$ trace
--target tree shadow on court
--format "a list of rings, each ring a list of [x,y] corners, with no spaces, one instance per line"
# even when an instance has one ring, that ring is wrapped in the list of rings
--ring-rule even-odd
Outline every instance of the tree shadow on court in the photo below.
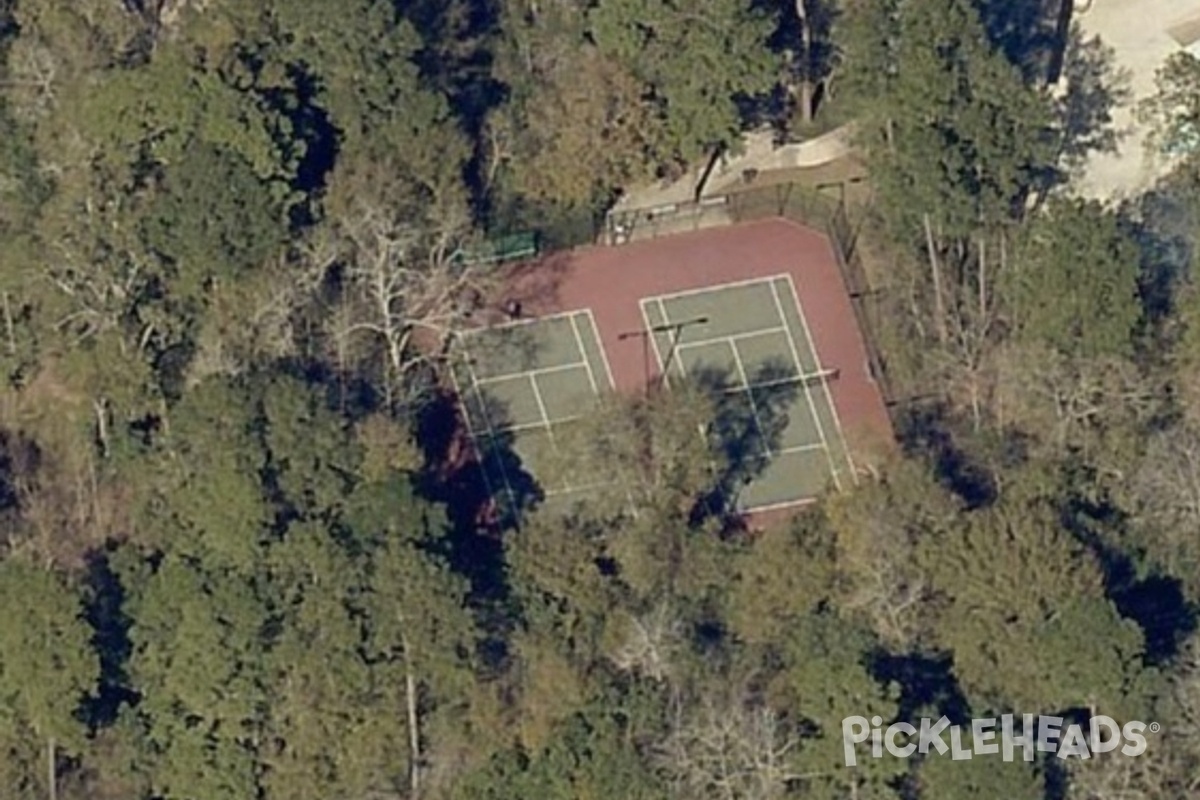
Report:
[[[717,458],[716,470],[711,488],[700,497],[693,507],[689,522],[696,527],[713,520],[719,521],[727,533],[745,530],[746,518],[739,508],[740,497],[748,485],[763,474],[771,462],[773,453],[781,449],[783,436],[790,419],[790,410],[802,388],[789,364],[782,359],[771,359],[746,378],[753,392],[732,388],[739,385],[728,370],[710,369],[694,371],[688,377],[713,400],[715,412],[707,432]]]
[[[449,558],[452,568],[470,581],[473,599],[484,601],[503,600],[508,591],[503,558],[502,535],[519,525],[521,515],[541,501],[544,494],[513,448],[513,434],[502,430],[490,438],[490,446],[484,452],[472,442],[464,423],[464,412],[456,396],[450,391],[439,391],[424,405],[417,416],[417,439],[423,451],[425,468],[419,479],[420,488],[428,498],[445,503],[452,530]],[[503,426],[510,417],[502,403],[494,402],[488,408],[489,418]],[[491,473],[500,468],[504,469],[508,484],[499,488]],[[507,495],[510,488],[513,503],[496,494]]]

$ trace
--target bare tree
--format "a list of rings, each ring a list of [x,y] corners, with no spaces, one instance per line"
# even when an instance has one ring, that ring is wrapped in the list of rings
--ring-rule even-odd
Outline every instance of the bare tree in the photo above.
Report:
[[[468,227],[466,216],[451,210],[438,220],[421,219],[397,209],[382,198],[366,196],[352,202],[349,210],[335,219],[328,230],[318,233],[306,251],[308,283],[314,289],[335,269],[342,284],[332,313],[327,317],[329,332],[340,361],[348,358],[350,343],[361,335],[369,337],[382,348],[385,397],[392,406],[417,370],[437,360],[485,297],[488,283],[477,269],[460,256],[459,246],[467,239]]]
[[[1020,420],[1027,430],[1037,433],[1048,447],[1057,450],[1088,443],[1088,434],[1099,430],[1117,428],[1120,421],[1145,420],[1159,407],[1164,395],[1156,386],[1148,382],[1132,363],[1116,358],[1083,359],[1070,357],[1046,348],[1014,344],[997,355],[996,396],[995,409],[999,424]]]
[[[23,116],[31,119],[43,116],[51,111],[57,102],[60,67],[57,57],[47,45],[33,36],[18,37],[11,45],[8,58],[8,77],[0,83],[8,97],[14,101],[13,106]]]
[[[1200,431],[1192,424],[1185,422],[1150,436],[1140,463],[1130,480],[1122,486],[1130,495],[1126,503],[1131,510],[1140,538],[1149,544],[1150,555],[1172,574],[1183,576],[1189,585],[1200,588]]]
[[[683,798],[707,797],[716,800],[773,800],[784,796],[790,783],[808,777],[792,771],[789,756],[799,745],[799,738],[791,734],[775,710],[734,692],[721,703],[708,699],[690,710],[677,700],[670,733],[659,749],[659,763],[673,785],[675,796]]]
[[[613,663],[621,670],[640,674],[657,681],[665,680],[671,676],[674,652],[681,642],[681,625],[667,604],[661,604],[648,613],[628,616],[624,637],[612,656]]]
[[[855,496],[830,504],[830,517],[837,539],[837,569],[840,606],[864,619],[888,645],[898,651],[911,650],[920,643],[929,628],[931,589],[929,580],[916,557],[917,538],[940,528],[939,515],[950,516],[955,508],[917,473],[897,466],[880,482],[866,486]]]

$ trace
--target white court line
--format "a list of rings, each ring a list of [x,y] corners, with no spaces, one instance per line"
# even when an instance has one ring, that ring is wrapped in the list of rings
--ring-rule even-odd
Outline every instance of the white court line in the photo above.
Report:
[[[600,353],[604,368],[608,378],[608,387],[614,390],[616,385],[606,349],[600,335],[600,331],[594,317],[593,313],[590,308],[578,313],[587,316],[592,333],[593,338]]]
[[[588,308],[580,312],[580,316],[586,316],[591,330],[592,337],[600,354],[601,359],[608,381],[608,387],[609,391],[615,391],[616,387],[614,376],[607,352],[592,310]],[[635,519],[640,516],[630,488],[626,485],[624,489],[629,507]],[[608,486],[612,482],[603,482],[597,486]],[[595,487],[584,487],[588,489]]]
[[[476,378],[476,384],[482,386],[509,381],[513,381],[527,376],[531,376],[568,371],[588,367],[585,361],[578,362],[550,367],[523,370],[484,378]]]
[[[553,444],[554,437],[552,426],[548,413],[535,379],[533,375],[529,375],[528,379],[533,391],[538,408],[542,418],[542,425],[546,430]]]
[[[529,423],[522,423],[495,429],[493,435],[508,433],[518,433],[536,430],[545,430],[546,426],[544,422],[533,422]],[[580,414],[554,420],[552,424],[563,424],[577,421],[584,418]]]
[[[547,409],[544,402],[537,384],[536,378],[531,374],[529,380],[534,392],[535,398],[544,423],[544,428],[550,440],[551,447],[556,456],[560,453],[553,429],[553,424],[550,420]],[[564,482],[567,491],[572,489],[571,482],[564,477]],[[555,471],[566,471],[555,468]],[[539,476],[534,476],[536,480]],[[547,491],[543,488],[544,493]]]
[[[599,385],[579,328],[578,318],[586,315],[591,327],[591,334],[602,357],[610,388],[615,386],[613,374],[591,309],[584,309],[557,313],[471,329],[459,334],[460,345],[465,352],[463,360],[471,381],[469,391],[473,393],[487,430],[485,434],[490,441],[502,434],[518,434],[525,431],[545,430],[556,450],[558,446],[553,429],[554,424],[571,422],[581,419],[581,414],[551,421],[537,382],[537,376],[584,368],[595,396],[600,396]],[[475,373],[466,339],[492,331],[566,318],[569,322],[575,339],[580,361],[573,363],[551,367],[523,370],[482,378]],[[542,418],[539,422],[497,427],[490,418],[484,393],[484,386],[522,379],[529,380]],[[464,403],[462,413],[467,432],[474,450],[478,453],[482,461],[486,461],[481,443],[482,436],[470,422],[469,406]],[[496,461],[513,511],[517,510],[515,492],[503,463]],[[485,464],[481,463],[481,471],[489,496],[496,495]],[[465,401],[466,397],[453,369],[450,378],[456,395]],[[557,489],[545,495],[578,492],[592,487],[577,487],[569,485],[566,489]]]
[[[768,512],[772,511],[798,507],[807,506],[817,502],[819,498],[815,497],[810,497],[791,501],[784,501],[756,506],[750,506],[742,509],[740,513],[749,514]]]
[[[825,397],[834,420],[836,430],[849,468],[852,482],[857,486],[858,482],[857,469],[845,437],[837,407],[834,403],[828,383],[825,383],[824,388]],[[812,353],[820,367],[820,357],[808,326],[806,315],[791,274],[784,276],[789,286],[801,320]]]
[[[544,496],[548,498],[553,497],[558,497],[570,494],[590,492],[591,490],[604,488],[612,485],[607,482],[597,482],[563,489],[543,490]]]
[[[490,433],[488,439],[495,439],[495,428],[488,413],[486,404],[483,400],[482,394],[478,389],[478,380],[475,375],[473,365],[467,359],[466,366],[478,399],[480,400],[480,410],[484,417],[484,421]],[[518,511],[517,498],[506,470],[502,462],[498,461],[496,463],[500,471],[502,479],[509,497],[511,507],[514,514]],[[481,469],[486,475],[486,463],[481,463]],[[483,458],[483,452],[480,457]]]
[[[823,444],[814,444],[794,446],[774,451],[774,455],[782,455],[805,452],[808,452],[826,449]]]
[[[800,359],[793,332],[789,326],[775,281],[781,278],[788,280],[811,352],[819,365],[815,374],[821,374],[820,361],[807,326],[807,322],[790,274],[782,273],[776,275],[735,281],[641,299],[639,303],[647,333],[651,337],[659,367],[665,383],[670,381],[663,368],[663,356],[659,351],[657,337],[653,334],[648,312],[649,303],[657,303],[664,326],[673,324],[665,306],[665,300],[707,294],[719,294],[722,290],[766,284],[774,301],[780,325],[751,332],[707,339],[696,342],[678,343],[673,347],[672,366],[678,365],[679,372],[686,378],[687,372],[680,355],[683,350],[724,341],[729,343],[744,386],[725,389],[726,394],[741,391],[747,392],[761,440],[767,444],[760,416],[752,393],[754,389],[776,385],[800,383],[822,443],[767,451],[768,457],[791,453],[824,450],[835,485],[841,490],[840,472],[834,461],[831,449],[808,384],[805,379],[809,377]],[[750,386],[737,346],[737,340],[779,332],[785,333],[797,373],[794,377]],[[815,502],[813,497],[745,509],[746,513],[805,505]],[[840,421],[826,383],[824,390],[841,437]]]
[[[758,431],[760,439],[765,451],[763,455],[770,459],[772,454],[763,424],[752,392],[749,387],[748,377],[736,347],[731,341],[730,345],[738,371],[743,382],[743,389],[750,403],[755,425]]]
[[[712,344],[719,342],[735,342],[744,339],[752,338],[765,335],[787,331],[786,326],[780,326],[776,327],[759,329],[753,332],[714,337],[707,339],[691,342],[680,343],[676,348],[677,351]]]
[[[678,358],[678,347],[679,339],[682,335],[682,329],[674,328],[665,332],[668,336],[668,350],[665,356],[665,361],[660,357],[660,370],[664,386],[670,388],[670,377],[668,373],[671,368],[677,367],[682,378],[686,379],[687,375],[686,370]],[[664,325],[671,326],[677,325],[668,313],[661,298],[656,298],[660,316]],[[647,332],[651,337],[657,352],[657,334],[651,329]]]
[[[653,330],[654,326],[651,322],[647,309],[648,303],[653,302],[653,298],[644,298],[639,301],[639,306],[641,311],[644,324],[643,334],[648,337],[655,356],[659,374],[662,378],[664,385],[669,387],[669,381],[665,373],[663,361],[663,357],[659,350],[657,339]]]
[[[599,388],[587,354],[579,329],[576,316],[572,315],[570,318],[571,327],[580,355],[586,369],[588,378],[594,394],[599,395]]]
[[[782,277],[785,273],[777,275],[744,279],[718,284],[712,284],[705,286],[656,296],[650,299],[661,301],[709,293],[716,294],[723,290],[750,286],[759,283],[769,283],[777,278]]]
[[[535,324],[541,322],[549,322],[581,313],[578,309],[537,316],[523,317],[516,319],[511,319],[504,322],[464,329],[457,334],[461,338],[480,335],[490,331],[503,330]]]
[[[813,401],[809,384],[802,384],[803,391],[819,433],[822,445],[825,447],[827,460],[837,488],[841,490],[841,482],[838,475],[839,471],[828,446],[828,441],[822,424]],[[771,291],[781,323],[786,326],[787,318],[775,284],[773,280],[770,285]],[[789,346],[798,371],[802,375],[804,370],[792,333],[788,330],[787,337]],[[809,337],[809,344],[819,373],[821,367],[819,356],[812,345],[811,337]],[[800,314],[803,321],[803,314],[801,310]]]

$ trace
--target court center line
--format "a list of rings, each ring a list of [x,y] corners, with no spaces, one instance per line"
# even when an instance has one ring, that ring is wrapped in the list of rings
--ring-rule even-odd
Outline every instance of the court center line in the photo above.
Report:
[[[615,389],[615,380],[607,352],[607,351],[601,338],[599,329],[593,313],[590,308],[579,313],[587,316],[593,338],[600,353],[602,361],[608,380],[608,389]]]
[[[605,345],[601,337],[598,325],[590,307],[579,312],[579,316],[585,316],[589,324],[592,338],[596,345],[608,381],[607,386],[608,390],[615,391],[616,387],[615,380]],[[624,489],[629,507],[636,519],[639,515],[633,497],[632,490],[625,484]],[[597,485],[602,486],[610,486],[612,482],[605,482]],[[571,417],[576,420],[579,417]]]
[[[845,437],[840,418],[840,414],[833,400],[829,384],[825,382],[823,389],[827,403],[834,420],[834,427],[841,445],[841,452],[850,471],[850,478],[853,484],[858,485],[858,476],[854,461]],[[789,287],[801,321],[806,339],[819,367],[820,363],[820,357],[807,322],[807,316],[791,274],[783,276]]]
[[[733,353],[736,366],[742,379],[745,393],[750,403],[755,426],[758,431],[764,456],[769,459],[772,457],[772,451],[767,440],[766,433],[757,405],[752,392],[749,387],[748,377],[745,371],[743,363],[734,343],[730,341],[729,346]]]
[[[570,320],[571,328],[579,351],[579,355],[586,368],[588,378],[594,394],[599,395],[599,387],[590,363],[587,351],[584,345],[577,322],[576,315],[571,315]]]
[[[477,384],[481,386],[519,379],[523,377],[567,371],[587,366],[586,360],[573,363],[548,367],[523,370],[482,378],[476,378]]]
[[[782,326],[778,326],[759,329],[755,331],[714,337],[708,339],[685,342],[681,342],[676,349],[677,351],[725,341],[735,341],[782,332],[786,332],[786,327]]]
[[[836,488],[840,491],[842,487],[838,468],[829,449],[827,438],[808,385],[802,383],[801,388],[804,393],[823,446],[826,450],[826,456]],[[771,281],[770,288],[781,324],[787,326],[787,319],[775,282]],[[804,370],[792,332],[788,330],[787,338],[792,355],[799,373],[803,374]],[[818,370],[820,372],[820,359],[810,338],[808,343]],[[802,321],[804,315],[800,311]]]
[[[536,378],[532,373],[527,377],[532,388],[537,405],[542,418],[542,427],[544,427],[550,438],[553,445],[554,442],[554,436],[550,419],[539,388],[538,387]]]
[[[706,445],[710,445],[712,440],[709,429],[711,426],[711,422],[707,424],[701,423],[697,426],[702,440]],[[660,301],[659,302],[660,312],[662,315],[663,325],[670,325],[670,319]],[[684,381],[687,379],[687,370],[682,361],[678,360],[679,368]],[[715,468],[716,464],[716,458],[714,453],[710,459],[710,466]],[[664,372],[661,365],[663,361],[659,357],[660,369],[660,373]],[[651,329],[648,325],[647,332],[648,335],[652,335]],[[655,341],[655,349],[657,355],[657,346],[656,337],[653,337]],[[664,384],[667,380],[664,376]]]
[[[686,371],[677,358],[677,336],[681,335],[681,331],[667,330],[668,340],[668,349],[664,359],[660,359],[660,368],[664,387],[670,388],[670,379],[669,370],[678,364],[681,376],[686,379]],[[676,324],[672,322],[661,297],[656,299],[661,319],[664,325],[669,326]],[[648,332],[657,345],[657,334],[652,330]]]
[[[644,326],[643,335],[649,338],[650,345],[654,353],[656,363],[658,366],[658,374],[664,375],[663,357],[658,348],[657,336],[655,335],[653,330],[656,326],[652,324],[649,313],[648,308],[649,303],[653,302],[653,298],[644,298],[639,301],[639,305],[642,315]],[[668,384],[666,377],[663,377],[664,385]]]

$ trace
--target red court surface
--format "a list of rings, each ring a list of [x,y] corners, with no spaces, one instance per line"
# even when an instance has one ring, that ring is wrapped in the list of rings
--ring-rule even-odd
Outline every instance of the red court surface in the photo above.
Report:
[[[882,395],[871,373],[867,351],[832,244],[826,234],[783,219],[767,219],[606,247],[592,247],[554,254],[512,269],[506,299],[519,301],[523,314],[531,316],[587,309],[592,310],[618,391],[639,392],[657,378],[657,363],[647,363],[643,342],[636,336],[620,336],[644,330],[646,324],[639,303],[642,298],[785,274],[792,276],[822,367],[840,370],[839,378],[829,384],[834,403],[853,455],[860,459],[893,441],[893,433]]]
[[[498,268],[497,291],[476,318],[482,329],[514,325],[514,310],[519,321],[587,311],[603,353],[605,368],[618,392],[638,393],[659,382],[659,359],[647,355],[646,336],[649,317],[644,314],[642,300],[788,276],[793,287],[821,371],[837,370],[837,378],[825,382],[852,469],[863,470],[894,446],[894,434],[881,389],[872,374],[868,352],[834,247],[825,233],[779,217],[610,246],[598,246],[548,254],[534,261]],[[460,427],[449,440],[447,465],[455,464],[468,470],[448,474],[451,495],[486,527],[496,527],[494,485],[488,490],[487,471],[469,429],[467,408],[459,404]],[[748,510],[739,518],[755,530],[787,520],[812,500]],[[465,507],[470,496],[480,503],[474,512]]]

